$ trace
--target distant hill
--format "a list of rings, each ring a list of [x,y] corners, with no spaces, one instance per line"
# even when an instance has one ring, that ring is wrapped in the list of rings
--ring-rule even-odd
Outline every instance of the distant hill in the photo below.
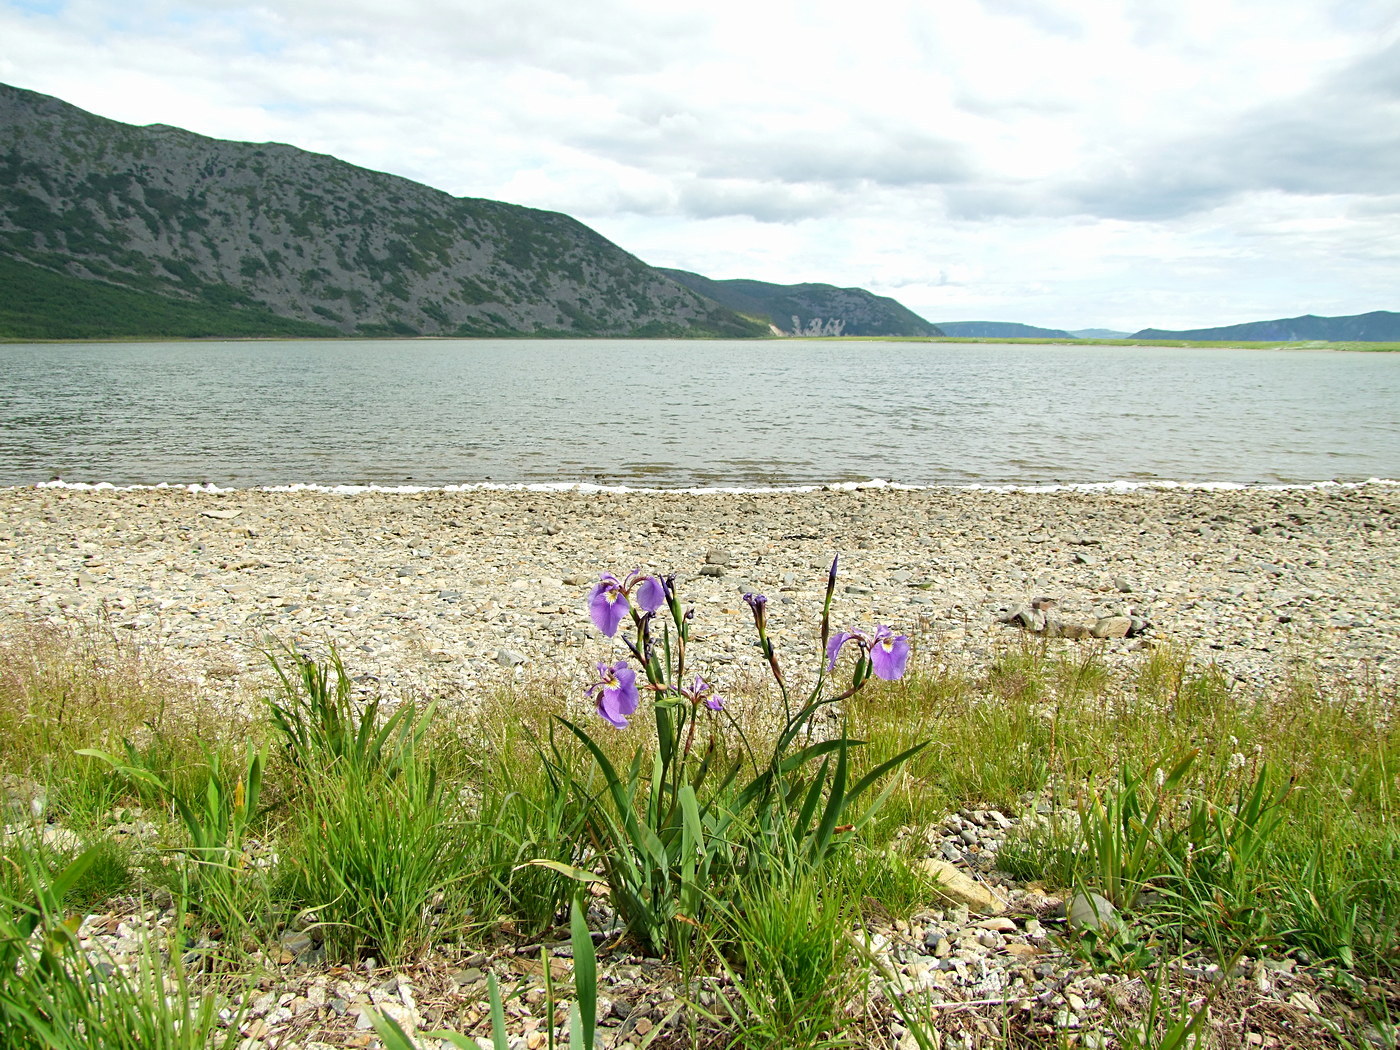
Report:
[[[1177,331],[1146,329],[1136,333],[1130,338],[1214,341],[1334,341],[1338,342],[1361,341],[1391,342],[1400,340],[1400,313],[1377,311],[1364,314],[1336,317],[1321,317],[1309,315],[1294,318],[1246,323],[1216,328]]]
[[[861,288],[840,288],[825,284],[782,285],[744,279],[714,280],[687,271],[663,268],[662,272],[680,284],[740,314],[761,318],[786,334],[868,336],[937,336],[943,334],[939,329],[891,298],[879,296]]]
[[[967,321],[965,322],[938,322],[938,326],[947,336],[969,338],[1044,338],[1065,339],[1074,337],[1066,331],[1041,328],[1018,323],[1003,322]]]
[[[459,198],[416,183],[285,145],[221,141],[163,125],[137,127],[102,118],[45,95],[0,84],[0,263],[4,263],[0,337],[55,338],[115,335],[396,335],[749,336],[767,334],[767,325],[702,298],[568,216],[483,199]]]
[[[1098,328],[1073,330],[1068,333],[1076,338],[1087,339],[1101,339],[1114,340],[1131,338],[1130,333],[1120,331]]]

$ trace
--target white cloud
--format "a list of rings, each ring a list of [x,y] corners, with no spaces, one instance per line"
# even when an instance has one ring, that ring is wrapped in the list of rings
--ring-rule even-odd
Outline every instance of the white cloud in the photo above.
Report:
[[[1394,234],[1400,170],[1400,29],[1391,0],[972,0],[938,5],[921,0],[720,0],[659,5],[638,0],[291,0],[268,6],[231,0],[0,0],[0,79],[130,123],[166,122],[218,137],[283,141],[457,192],[570,212],[646,260],[718,276],[860,285],[895,297],[932,320],[1007,319],[1058,327],[1192,327],[1301,312],[1342,313],[1393,307],[1400,266]]]

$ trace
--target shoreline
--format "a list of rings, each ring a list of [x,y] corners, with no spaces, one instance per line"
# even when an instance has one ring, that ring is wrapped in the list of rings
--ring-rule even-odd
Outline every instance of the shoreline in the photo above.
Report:
[[[336,643],[348,667],[393,696],[465,695],[540,675],[581,691],[596,660],[618,658],[621,647],[596,635],[584,614],[584,596],[599,572],[676,572],[684,602],[696,605],[695,666],[733,689],[759,677],[743,590],[767,593],[774,639],[788,666],[808,666],[828,565],[842,555],[832,628],[891,626],[914,637],[921,662],[965,666],[983,664],[1019,635],[996,618],[1038,597],[1055,597],[1064,620],[1091,623],[1099,616],[1132,615],[1152,623],[1144,639],[1048,642],[1069,652],[1092,643],[1112,662],[1132,660],[1144,644],[1185,650],[1248,685],[1272,686],[1299,672],[1392,684],[1400,674],[1400,484],[1368,482],[1285,487],[1186,487],[1175,484],[1106,489],[909,488],[885,483],[757,492],[498,487],[380,490],[57,487],[0,488],[0,632],[34,623],[106,625],[128,639],[169,648],[216,696],[235,696],[266,663],[257,648],[269,639],[315,647]]]
[[[1118,493],[1152,490],[1194,492],[1257,491],[1322,491],[1332,489],[1358,489],[1370,486],[1400,486],[1400,479],[1372,477],[1362,480],[1328,480],[1304,482],[1248,482],[1160,480],[1115,480],[1091,482],[915,484],[876,478],[854,481],[833,481],[757,487],[719,486],[661,488],[577,481],[547,482],[468,482],[427,485],[301,482],[222,486],[212,483],[148,483],[70,482],[59,479],[29,484],[0,485],[0,492],[31,489],[88,492],[182,491],[194,494],[228,494],[241,492],[310,493],[340,495],[500,492],[647,495],[797,495],[823,492],[881,490],[923,492],[1055,493],[1059,492]]]

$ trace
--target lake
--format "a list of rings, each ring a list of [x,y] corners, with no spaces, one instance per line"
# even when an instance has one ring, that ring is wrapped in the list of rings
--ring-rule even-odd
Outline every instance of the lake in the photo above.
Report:
[[[0,483],[208,484],[241,487],[297,484],[407,486],[580,483],[650,488],[795,486],[883,479],[913,485],[1027,485],[1156,482],[1273,484],[1400,477],[1400,354],[1089,346],[1048,346],[791,339],[768,341],[284,341],[121,344],[13,344],[0,347]]]

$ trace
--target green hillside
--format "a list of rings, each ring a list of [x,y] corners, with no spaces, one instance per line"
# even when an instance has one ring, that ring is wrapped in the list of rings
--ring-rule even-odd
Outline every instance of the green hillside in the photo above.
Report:
[[[1391,342],[1400,340],[1400,312],[1374,311],[1365,314],[1331,317],[1308,315],[1292,318],[1246,323],[1222,327],[1182,331],[1146,329],[1134,334],[1132,339],[1179,339],[1201,341],[1222,341],[1233,340],[1283,342]]]
[[[973,338],[1002,339],[1010,338],[1021,339],[1072,339],[1077,337],[1063,330],[1042,328],[1020,323],[1008,322],[966,321],[964,322],[939,322],[939,326],[947,336]]]
[[[38,340],[43,339],[252,337],[263,336],[296,337],[337,335],[333,328],[277,316],[264,309],[198,300],[177,300],[128,288],[59,274],[11,259],[0,258],[0,339]]]

